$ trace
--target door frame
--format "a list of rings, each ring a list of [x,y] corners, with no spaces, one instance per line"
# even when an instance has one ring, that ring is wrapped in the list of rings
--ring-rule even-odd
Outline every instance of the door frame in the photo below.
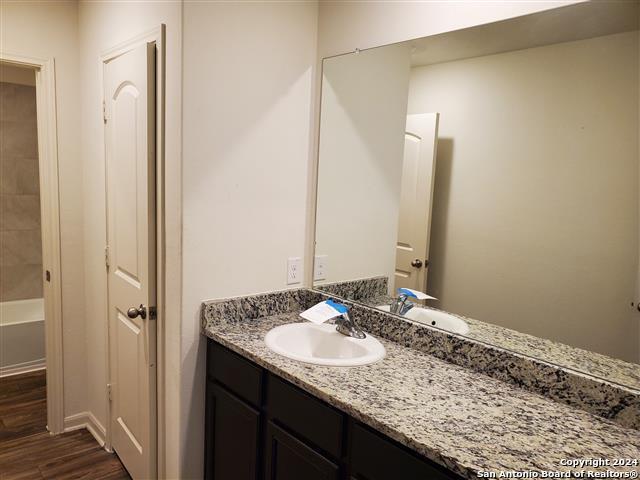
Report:
[[[56,102],[55,63],[53,56],[45,59],[11,54],[6,52],[0,52],[0,62],[18,67],[33,69],[35,73],[38,151],[43,269],[45,323],[47,428],[52,435],[64,432],[63,334],[62,329],[61,249],[57,127]],[[49,272],[50,280],[46,279],[45,272]]]
[[[165,382],[165,290],[165,222],[165,178],[164,174],[165,158],[165,79],[166,49],[166,24],[161,24],[154,28],[119,44],[102,53],[99,63],[103,72],[101,79],[101,91],[104,92],[104,67],[107,62],[145,43],[155,43],[156,47],[156,203],[156,284],[157,297],[156,334],[156,442],[157,475],[164,471],[164,451],[160,449],[165,443],[165,404],[164,400]],[[105,391],[107,410],[107,424],[104,449],[112,452],[112,417],[113,413],[109,399],[109,385],[111,381],[111,369],[108,300],[107,303],[106,319],[107,323],[107,334],[105,338],[105,356],[106,366]],[[105,223],[107,220],[107,209],[106,143],[105,146],[104,166],[105,172]],[[108,299],[108,273],[105,267],[104,274],[106,288],[105,294]],[[109,239],[105,236],[105,249]]]

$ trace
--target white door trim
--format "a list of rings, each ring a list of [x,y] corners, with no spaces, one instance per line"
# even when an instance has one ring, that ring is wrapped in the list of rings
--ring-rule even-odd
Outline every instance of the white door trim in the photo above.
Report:
[[[165,157],[165,76],[166,26],[162,24],[150,30],[117,45],[104,52],[100,57],[101,67],[107,62],[145,43],[155,42],[156,48],[156,208],[156,265],[157,313],[156,324],[157,348],[156,352],[157,426],[156,430],[157,466],[158,478],[164,478],[165,467],[164,463],[165,457],[165,407],[164,403],[165,379],[165,276],[165,214],[164,203],[165,181],[164,173]],[[111,373],[109,335],[105,335],[107,375],[105,384],[110,383]],[[105,442],[105,449],[112,451],[112,436],[111,428],[107,427]],[[107,397],[107,418],[111,419],[112,411]],[[104,92],[104,78],[102,78],[101,92]],[[105,268],[105,284],[107,284],[107,272]],[[107,179],[105,174],[105,195]],[[106,424],[111,425],[110,421]]]
[[[0,51],[0,61],[7,64],[34,69],[36,73],[37,128],[39,165],[43,264],[43,272],[49,272],[49,281],[44,280],[46,367],[47,427],[50,433],[55,434],[62,433],[64,429],[63,356],[61,268],[61,253],[57,129],[55,70],[54,58],[44,59],[15,55]]]

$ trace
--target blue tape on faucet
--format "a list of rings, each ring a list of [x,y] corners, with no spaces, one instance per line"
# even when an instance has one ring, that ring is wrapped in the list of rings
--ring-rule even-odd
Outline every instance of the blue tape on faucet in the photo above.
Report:
[[[342,314],[348,312],[348,307],[342,304],[336,302],[330,299],[326,301],[327,304]]]
[[[405,288],[399,288],[398,291],[399,294],[403,294],[408,296],[410,297],[417,298],[417,295],[411,291]]]

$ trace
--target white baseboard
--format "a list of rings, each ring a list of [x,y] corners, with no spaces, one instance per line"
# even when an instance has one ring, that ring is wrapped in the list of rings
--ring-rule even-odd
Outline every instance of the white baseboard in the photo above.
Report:
[[[34,371],[41,370],[46,368],[46,358],[35,360],[17,364],[4,366],[0,367],[0,378],[5,377],[27,373]]]
[[[68,432],[80,429],[85,428],[92,434],[101,447],[105,446],[106,430],[104,427],[91,412],[81,412],[81,413],[66,417],[64,420],[64,432]]]

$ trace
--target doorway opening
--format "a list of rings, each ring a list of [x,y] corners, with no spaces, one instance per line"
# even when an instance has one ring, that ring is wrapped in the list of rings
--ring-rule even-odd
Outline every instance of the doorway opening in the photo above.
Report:
[[[40,198],[35,73],[32,69],[0,64],[0,178],[0,298],[0,376],[5,377],[45,369],[44,312]]]
[[[46,389],[45,326],[43,281],[42,244],[38,150],[36,71],[32,68],[0,63],[0,360],[0,377],[4,390],[14,392],[12,400],[1,406],[0,439],[14,438],[34,432],[46,430],[47,420]],[[25,403],[23,397],[28,398],[28,412],[25,411]]]
[[[3,52],[0,57],[0,382],[6,392],[18,392],[32,399],[34,410],[12,419],[4,418],[1,438],[17,435],[22,429],[39,428],[46,434],[63,432],[63,388],[59,201],[54,60],[11,55]]]

